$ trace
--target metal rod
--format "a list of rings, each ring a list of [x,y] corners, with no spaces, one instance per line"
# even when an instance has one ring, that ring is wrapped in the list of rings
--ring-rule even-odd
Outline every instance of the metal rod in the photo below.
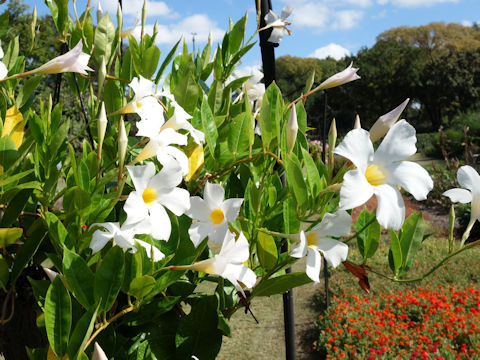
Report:
[[[327,126],[328,104],[328,100],[327,93],[328,92],[324,91],[324,113],[323,120],[322,143],[322,160],[324,164],[326,160],[326,152],[327,130]],[[330,303],[329,284],[329,275],[327,263],[324,260],[324,265],[323,269],[324,275],[325,302],[325,308],[328,309]]]
[[[294,313],[293,290],[290,290],[283,294],[284,325],[285,335],[285,340],[286,360],[293,360],[296,358],[296,354]],[[259,33],[261,53],[265,87],[267,88],[276,78],[275,57],[274,48],[279,45],[267,41],[273,29],[267,29]],[[260,9],[260,25],[261,28],[266,26],[265,20],[265,16],[272,8],[271,0],[260,0],[260,8],[258,9],[259,2],[255,1],[258,12]],[[282,247],[282,252],[288,252],[288,245],[285,243]],[[286,271],[287,274],[291,272],[291,268],[287,268]]]

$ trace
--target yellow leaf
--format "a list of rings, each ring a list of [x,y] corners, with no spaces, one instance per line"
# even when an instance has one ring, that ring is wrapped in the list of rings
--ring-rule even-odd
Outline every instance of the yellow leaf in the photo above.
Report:
[[[6,118],[4,123],[2,133],[0,137],[9,136],[15,144],[18,150],[22,142],[24,133],[24,127],[23,116],[19,111],[16,105],[13,106],[6,111]]]
[[[59,358],[54,352],[51,347],[49,347],[47,355],[47,360],[69,360],[68,355],[64,355],[63,358]]]
[[[203,146],[200,144],[195,147],[188,157],[189,165],[189,171],[187,175],[185,177],[186,181],[189,181],[196,178],[195,174],[196,175],[198,171],[202,166],[204,162],[204,155]]]

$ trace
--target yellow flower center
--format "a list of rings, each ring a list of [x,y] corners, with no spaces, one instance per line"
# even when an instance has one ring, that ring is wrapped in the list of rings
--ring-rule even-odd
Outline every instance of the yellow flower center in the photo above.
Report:
[[[217,225],[221,223],[224,219],[224,213],[221,209],[217,208],[210,213],[210,217],[213,223],[213,224]]]
[[[153,188],[147,188],[143,191],[142,196],[142,197],[145,203],[150,205],[152,203],[157,199],[158,195],[155,189]]]
[[[386,175],[379,165],[373,164],[369,166],[368,166],[365,172],[365,176],[367,180],[370,184],[374,186],[378,186],[384,184],[387,176]]]
[[[315,232],[311,232],[306,236],[308,247],[315,246],[317,245],[317,233]]]
[[[141,102],[137,100],[136,102],[136,106],[137,108],[141,108],[142,104]]]

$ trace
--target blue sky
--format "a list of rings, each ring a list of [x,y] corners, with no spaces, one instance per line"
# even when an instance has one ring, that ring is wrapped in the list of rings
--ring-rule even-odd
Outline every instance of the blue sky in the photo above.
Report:
[[[360,48],[373,45],[378,34],[393,27],[424,25],[434,21],[453,22],[469,25],[475,22],[480,22],[480,0],[272,0],[272,5],[278,14],[285,5],[290,5],[295,9],[290,17],[292,36],[286,36],[276,50],[276,56],[291,55],[303,57],[314,56],[321,58],[330,55],[337,58],[348,52],[355,54]],[[247,37],[255,31],[255,0],[169,0],[159,1],[149,0],[148,4],[149,14],[147,31],[152,29],[156,19],[160,24],[158,44],[164,55],[182,35],[192,47],[192,32],[196,32],[196,44],[200,46],[204,45],[211,30],[215,42],[220,42],[224,32],[228,25],[228,16],[236,21],[248,11],[249,16]],[[131,26],[141,8],[143,0],[123,0],[126,27]],[[255,46],[244,60],[245,67],[261,64],[259,48]],[[101,0],[102,7],[115,17],[117,0]],[[40,15],[47,13],[47,8],[42,0],[25,0],[31,7],[35,4]],[[87,0],[77,0],[77,9],[80,14],[85,6]],[[98,0],[91,0],[92,6],[97,6]]]

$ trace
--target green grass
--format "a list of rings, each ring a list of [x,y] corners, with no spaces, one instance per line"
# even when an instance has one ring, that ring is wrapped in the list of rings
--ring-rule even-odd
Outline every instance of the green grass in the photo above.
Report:
[[[281,295],[268,298],[256,298],[252,301],[251,308],[260,323],[256,324],[251,316],[239,310],[233,317],[231,323],[233,338],[225,338],[218,359],[285,359],[283,320],[283,308]],[[420,282],[410,283],[395,283],[371,273],[369,275],[372,294],[391,293],[397,289],[416,288],[428,285],[432,287],[454,283],[457,287],[472,286],[480,287],[480,247],[463,253],[452,259],[426,279]],[[318,330],[316,326],[316,320],[323,309],[323,283],[319,284],[309,284],[294,290],[295,306],[295,322],[297,349],[297,359],[318,359],[319,355],[312,351],[313,342],[318,336]],[[447,239],[432,236],[426,240],[418,253],[410,272],[406,277],[411,278],[418,276],[432,268],[447,252]],[[334,270],[330,280],[330,292],[341,295],[344,291],[347,295],[368,296],[358,285],[358,281],[342,265]],[[368,265],[381,272],[390,275],[387,258],[389,245],[385,238],[381,243],[378,251],[373,258],[369,261]],[[356,246],[353,242],[350,248],[348,260],[354,263],[361,263]],[[294,271],[303,271],[305,265],[303,260],[295,265]],[[430,231],[436,231],[435,226],[431,226]]]

